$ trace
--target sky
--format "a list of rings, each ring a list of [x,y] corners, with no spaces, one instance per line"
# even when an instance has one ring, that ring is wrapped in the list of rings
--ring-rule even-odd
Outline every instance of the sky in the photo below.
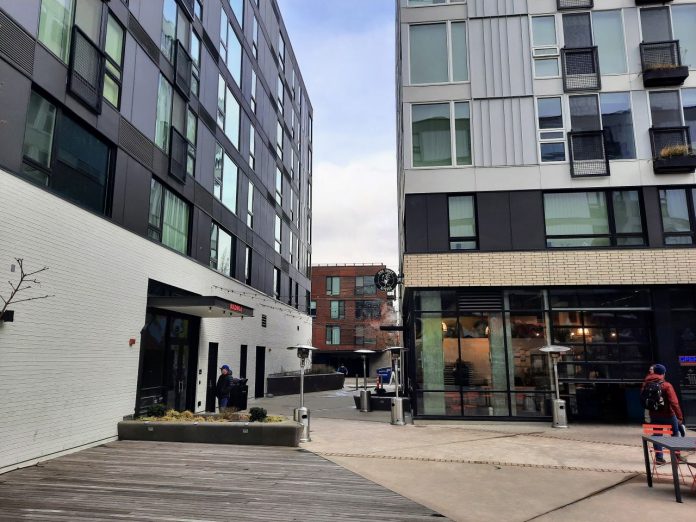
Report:
[[[312,263],[367,263],[382,262],[394,270],[398,269],[395,103],[395,4],[394,0],[277,0],[314,110],[313,221]]]

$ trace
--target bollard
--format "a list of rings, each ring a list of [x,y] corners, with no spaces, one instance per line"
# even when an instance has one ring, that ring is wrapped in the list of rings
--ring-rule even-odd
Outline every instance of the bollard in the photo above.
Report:
[[[355,379],[355,389],[357,390],[359,386],[359,376],[356,372]]]

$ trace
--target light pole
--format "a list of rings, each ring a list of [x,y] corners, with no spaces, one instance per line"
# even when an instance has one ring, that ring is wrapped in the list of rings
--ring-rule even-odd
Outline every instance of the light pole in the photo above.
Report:
[[[376,353],[372,350],[366,349],[360,349],[354,351],[362,356],[363,364],[363,388],[360,392],[360,412],[371,412],[371,393],[367,389],[367,373],[366,366],[367,356],[370,354]]]
[[[391,425],[405,425],[405,415],[403,403],[404,399],[399,396],[401,364],[402,354],[407,351],[407,348],[397,346],[395,347],[390,347],[385,349],[385,351],[390,351],[392,355],[392,359],[394,366],[395,382],[396,392],[395,397],[391,399]]]
[[[538,350],[547,354],[549,362],[549,366],[553,373],[550,376],[551,386],[555,391],[555,399],[552,399],[552,414],[553,418],[552,427],[559,428],[568,428],[567,421],[566,405],[565,401],[560,398],[559,382],[557,364],[558,360],[563,353],[570,351],[569,347],[554,345],[547,345]]]
[[[297,346],[291,346],[286,349],[291,350],[296,350],[298,358],[300,358],[300,407],[295,409],[294,410],[294,420],[302,425],[302,432],[300,438],[300,442],[310,442],[310,412],[304,405],[304,376],[306,361],[309,357],[311,352],[318,349],[308,345],[299,345]]]

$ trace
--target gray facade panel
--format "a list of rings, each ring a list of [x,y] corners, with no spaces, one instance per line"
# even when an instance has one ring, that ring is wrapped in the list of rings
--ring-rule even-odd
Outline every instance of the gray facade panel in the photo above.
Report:
[[[31,84],[30,80],[4,61],[0,60],[0,158],[0,163],[9,171],[18,172],[21,166],[24,135]]]
[[[479,243],[480,251],[502,251],[511,250],[512,244],[510,221],[510,210],[509,193],[501,192],[477,193],[476,202]]]
[[[537,250],[544,249],[546,245],[545,228],[542,193],[538,191],[521,191],[517,192],[510,192],[510,227],[513,250]]]
[[[473,101],[472,135],[474,136],[474,157],[475,165],[484,167],[497,166],[514,166],[534,164],[537,158],[536,143],[533,138],[536,132],[535,123],[534,100],[530,98],[515,98],[480,100]]]
[[[139,14],[137,15],[138,20],[142,26],[155,43],[159,46],[162,32],[163,8],[164,0],[140,0]]]
[[[408,253],[421,253],[428,252],[427,200],[425,195],[419,194],[417,195],[407,195],[405,199],[404,221],[405,239],[405,251]]]
[[[39,19],[41,0],[0,0],[0,8],[8,14],[32,36],[36,36],[38,32]]]
[[[503,16],[525,14],[528,12],[527,7],[527,0],[469,0],[468,4],[469,14],[469,18],[486,17]]]
[[[126,228],[140,235],[147,236],[149,206],[150,188],[152,176],[150,172],[132,158],[127,157],[127,166],[125,172],[119,170],[119,174],[125,174],[126,178],[123,194],[114,194],[114,205],[118,204],[123,206],[123,220],[121,224]]]
[[[155,124],[158,96],[159,72],[146,53],[138,47],[136,54],[133,83],[133,105],[132,114],[130,120],[135,127],[152,141],[155,139]]]

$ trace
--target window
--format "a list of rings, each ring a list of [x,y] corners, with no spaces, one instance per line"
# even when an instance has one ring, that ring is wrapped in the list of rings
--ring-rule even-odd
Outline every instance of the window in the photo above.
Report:
[[[696,5],[692,4],[686,5],[678,5],[672,6],[672,20],[675,39],[679,40],[682,62],[683,65],[687,65],[691,69],[696,69],[696,31],[693,30],[696,25]]]
[[[68,62],[69,45],[71,34],[71,28],[73,16],[73,0],[42,0],[41,5],[38,39],[52,52],[64,62]]]
[[[355,318],[360,320],[379,319],[381,315],[381,308],[380,301],[355,301]]]
[[[660,202],[664,240],[665,245],[690,245],[694,244],[696,216],[695,211],[696,193],[696,189],[683,189],[663,189],[659,191]]]
[[[411,84],[443,83],[450,82],[461,82],[469,80],[466,22],[447,22],[443,23],[413,25],[409,26],[409,36]]]
[[[238,168],[233,161],[222,148],[219,144],[216,144],[216,150],[214,166],[214,187],[213,194],[218,199],[230,210],[236,214],[237,212],[237,195],[238,173]]]
[[[689,127],[690,131],[691,143],[692,148],[696,150],[696,88],[689,89],[684,89],[681,91],[682,95],[682,105],[685,125]]]
[[[625,46],[624,39],[623,20],[621,10],[611,10],[607,11],[592,11],[592,19],[594,43],[598,48],[600,71],[604,74],[623,74],[628,72]]]
[[[245,246],[245,267],[244,271],[245,279],[245,284],[250,285],[252,284],[252,250],[249,246]]]
[[[223,76],[219,74],[218,93],[217,124],[223,129],[224,133],[234,146],[239,150],[239,137],[240,115],[240,109],[239,104],[226,84]]]
[[[540,16],[532,17],[532,25],[534,68],[536,78],[558,77],[560,69],[559,64],[559,52],[556,31],[555,16]]]
[[[109,184],[111,157],[111,147],[35,92],[31,92],[24,137],[22,175],[30,180],[75,203],[92,211],[102,214],[108,214]]]
[[[617,92],[615,93],[603,93],[599,95],[600,101],[602,125],[604,132],[605,144],[607,155],[609,160],[626,159],[635,159],[636,156],[630,92]]]
[[[650,105],[652,120],[652,126],[661,128],[670,127],[677,127],[682,125],[682,115],[679,90],[671,91],[650,91],[649,95],[650,99]]]
[[[247,208],[247,217],[246,222],[248,227],[253,229],[254,219],[254,186],[251,180],[248,183]]]
[[[161,73],[159,79],[156,120],[155,139],[156,145],[166,152],[164,153],[169,153],[170,132],[172,116],[172,101],[173,93],[172,86]]]
[[[187,158],[186,169],[188,174],[195,177],[195,169],[196,151],[197,137],[198,121],[194,112],[189,108],[187,111],[186,129],[187,149]]]
[[[249,158],[248,163],[251,169],[255,170],[256,166],[255,157],[255,129],[253,123],[251,123],[249,133]]]
[[[276,203],[282,207],[283,189],[283,184],[282,173],[278,167],[276,167],[275,184],[275,199]]]
[[[281,273],[279,269],[275,267],[274,268],[274,295],[275,299],[279,300],[281,296]]]
[[[258,39],[259,29],[258,22],[255,15],[253,18],[252,41],[252,54],[254,58],[258,59]]]
[[[313,317],[317,316],[316,315],[317,302],[313,300],[311,302],[310,300],[309,311],[309,315]]]
[[[376,295],[376,286],[374,280],[374,276],[356,276],[355,281],[355,295]]]
[[[200,92],[201,44],[200,39],[192,28],[191,33],[191,50],[190,48],[192,62],[191,81],[191,92],[198,97]]]
[[[275,216],[274,237],[275,241],[274,242],[274,248],[277,253],[282,254],[282,221],[280,216],[276,214]]]
[[[565,144],[565,135],[562,111],[561,97],[554,97],[550,98],[537,98],[537,120],[539,135],[540,159],[542,163],[547,162],[560,162],[565,161],[566,157]]]
[[[456,150],[456,159],[455,166],[472,165],[470,125],[470,111],[468,102],[458,102],[454,103],[424,104],[412,105],[412,141],[413,167],[453,166],[452,150]],[[451,121],[454,117],[455,123],[453,133]]]
[[[326,345],[340,345],[340,335],[341,331],[339,326],[328,325],[326,328]]]
[[[250,105],[253,112],[256,113],[257,101],[256,103],[257,83],[257,77],[256,72],[252,69],[251,80],[251,92]]]
[[[327,276],[326,279],[326,295],[340,295],[340,277],[336,276]]]
[[[203,9],[202,4],[202,0],[195,0],[194,7],[194,16],[200,20],[202,21],[202,13]]]
[[[177,26],[178,10],[175,0],[164,0],[163,9],[163,15],[160,47],[166,58],[171,62],[174,58],[174,49],[177,36]]]
[[[235,239],[218,225],[213,223],[211,229],[211,255],[210,266],[220,272],[228,276],[235,277],[235,259],[236,258]]]
[[[120,107],[120,97],[122,81],[123,54],[124,44],[124,29],[113,16],[109,14],[106,28],[105,49],[105,57],[106,55],[103,83],[103,97],[117,109]]]
[[[244,5],[243,7],[244,0],[228,0],[229,5],[232,9],[233,13],[239,24],[239,25],[243,27],[243,21]]]
[[[226,64],[236,84],[240,85],[242,54],[242,47],[240,42],[223,9],[221,14],[220,37],[220,53],[221,57]]]
[[[150,238],[163,244],[183,254],[188,254],[189,214],[189,206],[185,201],[176,196],[153,178],[151,182],[150,207],[149,213],[148,234]]]
[[[641,246],[645,244],[640,196],[637,190],[619,190],[603,192],[597,191],[585,192],[551,193],[544,194],[544,206],[547,242],[547,247],[597,247],[620,246]]]
[[[277,123],[276,142],[276,151],[278,156],[283,160],[284,137],[284,133],[282,124],[279,119]]]
[[[449,196],[448,201],[449,244],[451,250],[471,250],[477,248],[477,239],[475,209],[474,196]]]
[[[282,76],[279,75],[277,81],[277,94],[276,92],[278,108],[280,114],[284,114],[285,88]]]
[[[288,285],[288,298],[287,303],[288,305],[292,305],[293,301],[293,290],[294,284],[292,278],[289,278]]]
[[[332,300],[330,303],[330,315],[331,319],[345,319],[345,301],[336,301]]]
[[[277,54],[277,58],[279,62],[279,66],[282,71],[285,67],[285,42],[282,34],[279,34]]]

